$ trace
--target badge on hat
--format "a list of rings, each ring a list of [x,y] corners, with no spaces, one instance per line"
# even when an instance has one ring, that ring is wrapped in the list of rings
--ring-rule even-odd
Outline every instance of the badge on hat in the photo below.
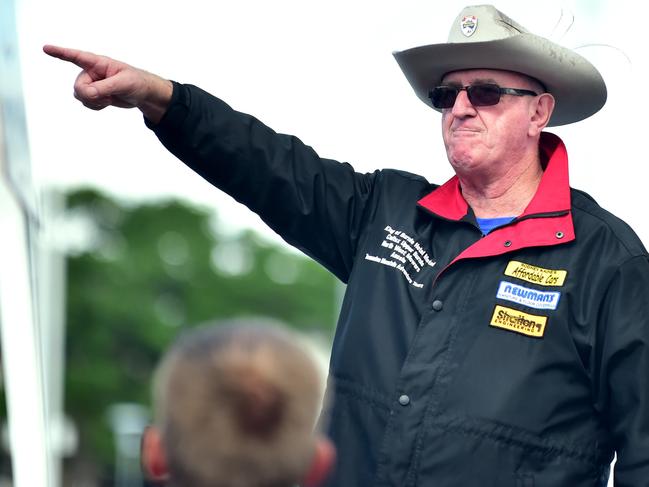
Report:
[[[476,16],[472,15],[470,16],[464,16],[461,20],[460,24],[461,32],[467,37],[473,35],[477,27],[477,22],[478,20]]]

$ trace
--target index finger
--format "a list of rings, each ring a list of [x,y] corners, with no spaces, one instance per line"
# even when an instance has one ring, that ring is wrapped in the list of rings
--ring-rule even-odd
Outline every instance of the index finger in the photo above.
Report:
[[[100,58],[101,57],[93,53],[70,48],[66,48],[52,45],[44,45],[43,50],[45,53],[53,57],[72,63],[85,70],[90,69],[96,65]]]

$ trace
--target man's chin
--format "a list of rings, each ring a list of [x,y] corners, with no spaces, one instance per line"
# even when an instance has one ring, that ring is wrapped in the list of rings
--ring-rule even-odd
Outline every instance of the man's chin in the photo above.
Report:
[[[465,151],[452,151],[447,154],[450,163],[455,172],[459,174],[470,171],[474,170],[480,165],[478,160],[473,152]]]

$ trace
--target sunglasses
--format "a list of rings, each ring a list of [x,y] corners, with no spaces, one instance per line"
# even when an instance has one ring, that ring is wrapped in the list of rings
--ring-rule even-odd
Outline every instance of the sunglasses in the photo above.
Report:
[[[491,106],[499,103],[501,95],[505,94],[519,96],[538,96],[538,93],[530,90],[509,88],[503,88],[495,84],[489,83],[482,83],[461,87],[457,86],[441,85],[436,87],[428,93],[434,107],[438,109],[443,109],[452,108],[460,91],[466,91],[469,100],[473,106]]]

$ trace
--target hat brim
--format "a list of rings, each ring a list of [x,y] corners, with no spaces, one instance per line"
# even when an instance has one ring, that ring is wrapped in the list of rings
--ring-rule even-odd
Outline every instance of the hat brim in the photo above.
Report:
[[[454,71],[470,69],[493,69],[519,72],[539,80],[554,97],[556,102],[554,111],[548,126],[559,126],[582,120],[596,113],[606,102],[607,92],[605,83],[597,69],[586,59],[570,50],[541,37],[526,32],[508,38],[485,42],[450,43],[421,46],[394,53],[395,58],[418,97],[429,106],[435,109],[428,95],[430,90],[440,84],[444,74]]]

